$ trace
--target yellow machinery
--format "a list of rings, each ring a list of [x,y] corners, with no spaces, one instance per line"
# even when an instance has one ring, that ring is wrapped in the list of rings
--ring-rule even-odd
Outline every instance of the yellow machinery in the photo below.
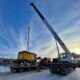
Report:
[[[30,52],[24,51],[22,51],[18,53],[18,59],[30,61],[36,61],[37,57],[36,54]]]

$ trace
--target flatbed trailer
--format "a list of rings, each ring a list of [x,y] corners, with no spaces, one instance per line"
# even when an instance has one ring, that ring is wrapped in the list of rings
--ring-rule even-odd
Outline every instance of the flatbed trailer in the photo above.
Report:
[[[50,68],[49,67],[50,64],[48,63],[49,64],[45,64],[43,63],[43,65],[40,61],[40,63],[36,62],[33,62],[29,64],[28,63],[24,63],[25,61],[28,62],[26,60],[18,59],[14,59],[4,58],[0,58],[0,66],[2,66],[9,67],[11,72],[21,72],[26,71],[37,70]],[[43,62],[45,61],[41,61]]]
[[[13,72],[17,72],[28,71],[37,69],[38,65],[36,64],[29,64],[19,63],[21,64],[15,63],[21,61],[18,59],[12,59],[4,58],[0,58],[0,66],[10,67],[10,71]]]
[[[36,70],[38,66],[36,65],[13,65],[11,66],[10,67],[10,71],[13,72],[22,72],[29,71]]]

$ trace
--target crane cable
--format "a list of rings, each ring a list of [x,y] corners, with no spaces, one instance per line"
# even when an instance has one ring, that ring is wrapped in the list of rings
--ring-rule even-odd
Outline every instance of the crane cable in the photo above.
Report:
[[[55,38],[56,47],[58,55],[58,58],[60,58],[60,53],[57,41]]]

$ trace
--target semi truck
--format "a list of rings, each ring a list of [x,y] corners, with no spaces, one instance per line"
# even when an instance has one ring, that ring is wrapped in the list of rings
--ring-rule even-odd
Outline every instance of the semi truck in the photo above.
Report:
[[[32,6],[41,19],[46,26],[53,36],[55,40],[58,53],[58,57],[57,58],[53,58],[53,60],[50,64],[49,69],[51,73],[59,73],[65,75],[66,75],[72,71],[76,69],[75,68],[79,67],[78,68],[80,67],[80,64],[77,59],[76,61],[75,58],[77,54],[73,53],[70,52],[70,51],[62,40],[56,32],[48,22],[46,19],[41,13],[38,9],[34,4],[34,3],[29,4]],[[58,42],[64,51],[64,53],[60,53],[59,51]]]

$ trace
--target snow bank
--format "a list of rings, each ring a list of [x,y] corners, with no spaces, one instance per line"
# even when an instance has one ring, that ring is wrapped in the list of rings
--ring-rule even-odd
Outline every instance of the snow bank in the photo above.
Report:
[[[9,67],[0,67],[0,72],[9,72],[10,71]]]

